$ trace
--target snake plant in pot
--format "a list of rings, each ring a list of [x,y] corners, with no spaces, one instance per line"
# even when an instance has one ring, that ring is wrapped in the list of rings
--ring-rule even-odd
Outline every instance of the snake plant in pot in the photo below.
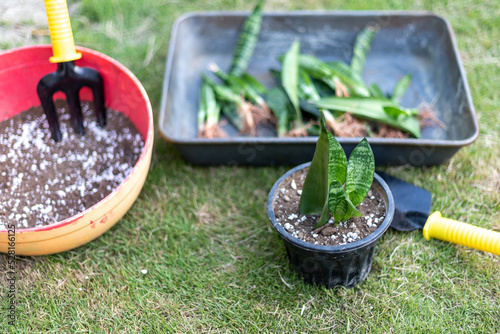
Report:
[[[374,171],[375,167],[373,153],[367,140],[363,138],[352,152],[348,161],[342,148],[333,135],[327,132],[323,119],[320,119],[320,134],[312,162],[300,165],[285,173],[274,185],[269,194],[267,205],[268,213],[272,227],[284,241],[290,261],[297,272],[307,282],[332,288],[339,285],[347,287],[352,287],[364,280],[370,271],[377,241],[391,224],[394,213],[394,201],[388,185]]]

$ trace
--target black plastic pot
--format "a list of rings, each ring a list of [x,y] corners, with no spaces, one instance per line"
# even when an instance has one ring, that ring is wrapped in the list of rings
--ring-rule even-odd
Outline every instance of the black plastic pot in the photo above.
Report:
[[[285,173],[274,185],[269,194],[267,205],[268,213],[272,226],[283,240],[285,244],[290,262],[298,273],[307,282],[312,284],[323,285],[329,288],[341,285],[350,288],[361,282],[366,278],[370,271],[377,241],[390,226],[394,215],[395,206],[392,194],[388,186],[380,176],[376,174],[373,185],[381,195],[386,207],[385,219],[372,234],[362,239],[344,245],[330,246],[315,245],[294,237],[286,231],[276,219],[274,212],[274,204],[276,195],[285,179],[300,170],[309,166],[310,162],[298,166]]]

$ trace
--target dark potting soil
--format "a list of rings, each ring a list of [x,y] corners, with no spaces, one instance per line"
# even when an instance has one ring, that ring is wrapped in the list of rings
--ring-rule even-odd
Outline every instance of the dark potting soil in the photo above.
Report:
[[[0,123],[0,229],[5,229],[7,225],[14,223],[19,229],[43,226],[63,220],[89,208],[111,193],[126,177],[130,173],[142,152],[144,141],[131,121],[122,113],[107,109],[107,126],[101,129],[97,124],[92,102],[82,102],[82,110],[84,118],[85,137],[75,133],[70,123],[70,116],[65,100],[57,100],[56,104],[63,140],[56,144],[51,138],[47,122],[41,107],[35,107]]]
[[[369,191],[367,196],[357,209],[362,213],[362,217],[355,217],[350,219],[345,222],[333,222],[332,218],[328,223],[321,227],[316,229],[314,227],[319,219],[319,215],[299,215],[299,203],[303,185],[309,168],[305,168],[285,179],[275,198],[274,207],[274,212],[278,221],[288,233],[297,238],[313,244],[322,245],[342,245],[359,240],[373,233],[383,221],[385,217],[385,204],[380,194],[372,187]]]

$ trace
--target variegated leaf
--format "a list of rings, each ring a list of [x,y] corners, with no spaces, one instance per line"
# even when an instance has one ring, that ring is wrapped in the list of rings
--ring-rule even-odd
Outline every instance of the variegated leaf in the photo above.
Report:
[[[346,182],[345,189],[348,197],[354,206],[358,206],[366,196],[373,182],[375,166],[373,152],[366,138],[364,138],[355,148],[350,156],[347,168]]]
[[[330,186],[328,199],[329,207],[335,222],[340,222],[344,217],[347,211],[347,200],[345,191],[341,183],[336,180],[334,180]]]
[[[347,196],[346,199],[346,206],[347,206],[345,216],[340,220],[345,221],[353,217],[360,217],[362,216],[361,212],[359,212],[353,204]]]
[[[338,181],[342,186],[345,182],[346,176],[347,163],[347,159],[344,150],[336,139],[332,134],[328,132],[329,157],[328,170],[328,183],[331,185],[333,181]]]

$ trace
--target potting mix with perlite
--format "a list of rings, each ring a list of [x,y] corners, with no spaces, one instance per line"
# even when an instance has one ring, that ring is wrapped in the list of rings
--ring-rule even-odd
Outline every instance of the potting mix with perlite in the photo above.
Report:
[[[379,193],[373,187],[368,193],[368,195],[358,208],[362,215],[361,217],[354,217],[344,222],[334,223],[331,218],[328,224],[318,228],[314,228],[319,219],[319,215],[299,215],[299,203],[303,185],[307,174],[307,168],[287,178],[283,183],[275,199],[274,207],[276,218],[286,231],[297,238],[315,245],[326,245],[330,246],[339,245],[344,245],[364,238],[375,231],[385,218],[385,213],[386,207]]]
[[[56,102],[63,140],[56,144],[50,137],[50,132],[41,107],[35,107],[0,123],[0,209],[0,229],[5,229],[8,224],[16,224],[18,229],[37,227],[54,223],[68,218],[93,206],[112,192],[131,172],[139,157],[144,146],[144,141],[131,121],[122,113],[112,110],[107,110],[108,120],[107,125],[104,129],[97,126],[91,102],[82,102],[82,110],[84,117],[85,136],[78,135],[72,130],[70,118],[65,101],[60,100]]]

